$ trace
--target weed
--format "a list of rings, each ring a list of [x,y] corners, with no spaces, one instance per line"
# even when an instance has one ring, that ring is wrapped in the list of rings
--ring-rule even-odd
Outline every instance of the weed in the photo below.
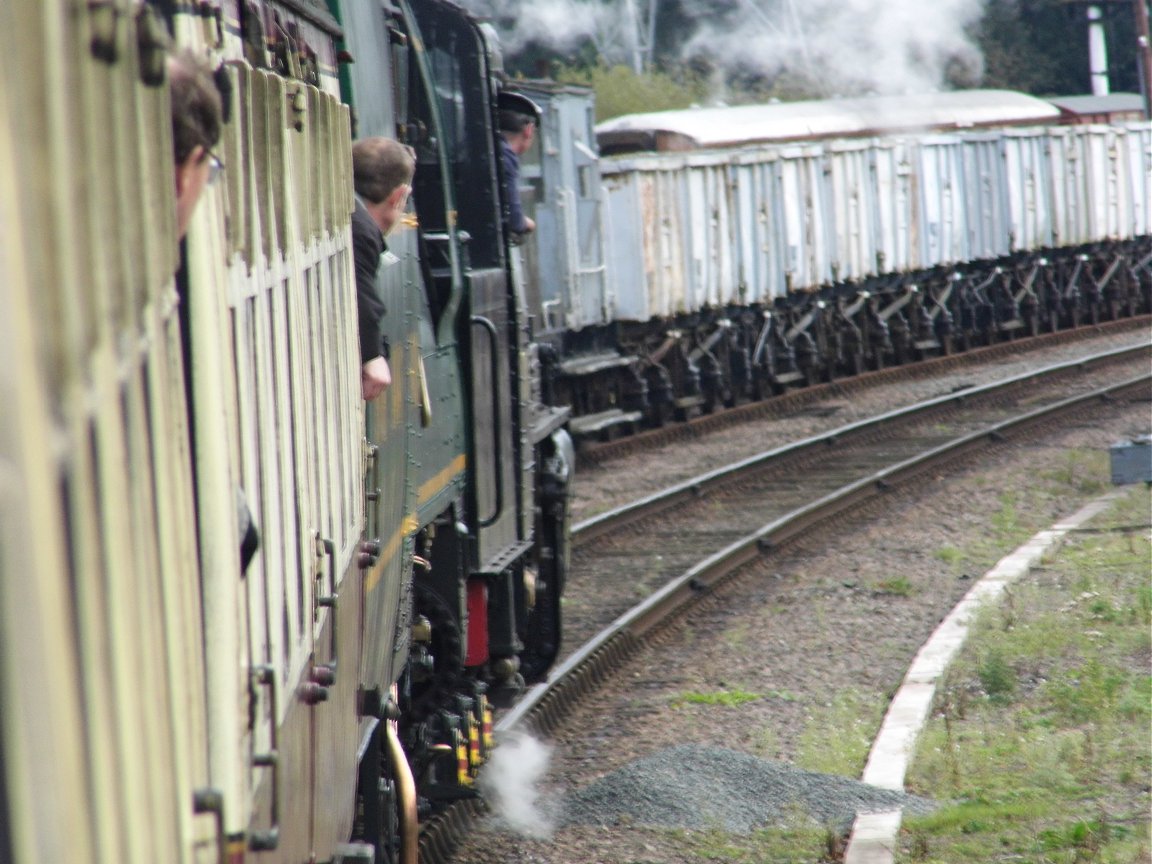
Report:
[[[991,519],[993,527],[999,535],[1007,537],[1012,535],[1017,531],[1019,523],[1019,516],[1017,510],[1017,494],[1010,491],[1002,493],[999,497],[1000,503],[1000,509],[992,515]]]
[[[1095,495],[1103,491],[1107,485],[1105,478],[1109,475],[1106,454],[1098,450],[1073,449],[1066,452],[1062,463],[1042,475],[1046,479],[1051,481],[1058,491],[1070,489],[1084,495]]]
[[[939,560],[950,565],[957,565],[966,559],[965,553],[953,546],[946,546],[940,548],[935,551],[934,556]]]
[[[977,671],[978,676],[984,691],[994,702],[1006,702],[1016,688],[1016,674],[1013,668],[1008,664],[1000,651],[993,649],[986,656]]]
[[[874,590],[876,594],[893,596],[908,597],[913,593],[913,587],[910,581],[904,577],[894,577],[876,583]]]
[[[747,644],[749,627],[747,623],[743,623],[728,629],[723,635],[723,641],[728,648],[735,650],[740,650]]]
[[[760,729],[755,735],[752,746],[753,752],[760,757],[768,759],[774,759],[778,757],[780,747],[779,736],[774,727],[767,726]]]
[[[1049,683],[1045,689],[1049,702],[1057,713],[1071,723],[1083,723],[1112,710],[1115,706],[1127,681],[1125,676],[1119,671],[1106,668],[1100,661],[1093,659],[1080,667],[1071,669],[1067,677]]]
[[[677,709],[687,704],[696,704],[709,706],[738,707],[744,704],[761,700],[764,695],[736,689],[737,690],[723,690],[711,693],[691,692],[682,693],[672,699],[672,706]]]

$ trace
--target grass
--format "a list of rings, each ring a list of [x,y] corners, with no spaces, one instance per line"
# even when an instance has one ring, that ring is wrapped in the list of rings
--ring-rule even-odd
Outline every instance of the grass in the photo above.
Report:
[[[685,705],[696,705],[730,707],[738,707],[747,703],[758,701],[764,698],[763,694],[749,692],[739,689],[725,689],[708,693],[700,692],[683,692],[674,697],[671,702],[673,708],[679,708]]]
[[[962,564],[966,560],[966,556],[964,552],[957,548],[952,546],[945,546],[935,551],[934,555],[938,560],[955,568]]]
[[[805,769],[854,777],[860,777],[886,705],[869,694],[854,689],[837,692],[830,703],[812,712],[798,741],[795,757],[795,765]]]
[[[1152,549],[1146,530],[1087,533],[1069,538],[1059,555],[1013,588],[1009,615],[1002,609],[985,610],[940,690],[934,717],[922,735],[908,778],[909,791],[952,802],[930,816],[906,820],[898,862],[953,864],[1002,860],[1047,864],[1141,864],[1152,861],[1148,791],[1152,782],[1152,678],[1150,674],[1152,613]],[[1135,488],[1100,524],[1148,525],[1149,502],[1146,488]],[[1078,481],[1081,461],[1070,458],[1060,482]],[[1006,527],[1013,502],[1003,499],[1001,528]]]
[[[874,593],[881,595],[907,597],[913,593],[913,587],[910,581],[905,577],[901,576],[883,580],[876,583],[873,588]]]
[[[906,818],[896,859],[899,864],[981,864],[1007,861],[1028,864],[1152,864],[1149,807],[1152,784],[1152,637],[1152,553],[1147,530],[1106,530],[1149,524],[1149,491],[1138,486],[1111,512],[1095,518],[1092,532],[1077,535],[984,615],[940,692],[934,718],[921,738],[908,790],[938,798],[944,805],[928,817]],[[938,548],[933,557],[955,571],[979,572],[1071,508],[1070,503],[1107,488],[1108,456],[1102,451],[1067,452],[1036,489],[1002,495],[988,532],[979,542]],[[677,861],[747,864],[810,864],[843,860],[834,831],[799,820],[792,825],[737,836],[718,830],[651,833],[657,848],[670,841]],[[811,706],[793,758],[798,767],[859,777],[887,701],[882,692],[842,692]],[[726,689],[681,695],[678,705],[733,707],[759,699],[798,699],[793,694]],[[774,759],[779,748],[778,733],[768,727],[755,734],[757,754]],[[734,651],[743,646],[749,634],[736,629],[724,637]],[[652,862],[672,859],[654,850]]]
[[[669,831],[684,859],[705,862],[727,862],[731,864],[817,864],[842,860],[842,841],[838,833],[832,829],[811,824],[809,820],[797,817],[790,826],[738,835],[719,830],[709,831]]]

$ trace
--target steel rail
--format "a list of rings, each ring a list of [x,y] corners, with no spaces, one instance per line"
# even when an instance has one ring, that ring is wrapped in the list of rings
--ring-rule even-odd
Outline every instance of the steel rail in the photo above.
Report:
[[[573,546],[578,547],[602,538],[640,520],[654,516],[678,506],[685,501],[705,497],[731,482],[733,478],[773,466],[865,436],[872,435],[895,424],[922,420],[933,413],[957,408],[968,400],[1002,394],[1039,380],[1083,371],[1111,363],[1124,362],[1152,348],[1152,342],[1095,354],[1035,370],[988,384],[967,388],[942,396],[899,408],[754,455],[690,479],[660,491],[604,512],[573,526]]]

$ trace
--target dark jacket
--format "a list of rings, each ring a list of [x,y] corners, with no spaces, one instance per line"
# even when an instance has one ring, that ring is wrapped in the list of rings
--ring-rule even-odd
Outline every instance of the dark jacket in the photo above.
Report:
[[[508,230],[514,233],[526,233],[527,227],[521,203],[519,189],[519,157],[512,149],[502,135],[499,138],[504,177],[506,214],[506,223]]]
[[[352,233],[356,280],[361,362],[363,364],[380,356],[388,358],[388,342],[382,330],[382,318],[387,310],[376,283],[376,278],[380,265],[380,258],[386,249],[383,233],[368,213],[363,204],[357,199],[352,218]]]

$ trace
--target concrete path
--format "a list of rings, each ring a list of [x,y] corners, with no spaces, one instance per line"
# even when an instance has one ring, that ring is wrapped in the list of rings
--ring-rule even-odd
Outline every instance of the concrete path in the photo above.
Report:
[[[1127,493],[1122,487],[1090,503],[1068,518],[1037,534],[1022,546],[1001,560],[972,587],[922,647],[890,705],[874,743],[862,777],[863,781],[885,789],[902,790],[907,767],[917,739],[929,715],[937,685],[967,637],[970,624],[981,605],[998,599],[1010,584],[1026,573],[1070,531],[1076,530],[1110,506],[1112,502]],[[902,815],[898,810],[859,815],[854,822],[844,860],[846,864],[892,864]]]

